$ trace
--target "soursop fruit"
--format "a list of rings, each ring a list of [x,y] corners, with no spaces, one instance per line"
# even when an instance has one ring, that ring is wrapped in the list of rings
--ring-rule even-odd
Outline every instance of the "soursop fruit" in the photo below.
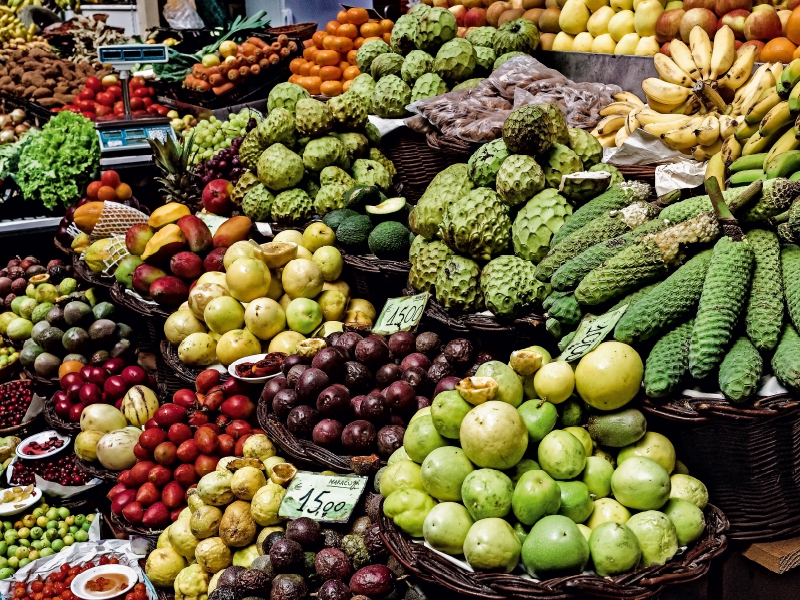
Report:
[[[314,209],[318,215],[323,216],[332,211],[344,208],[344,198],[345,192],[350,188],[346,185],[341,183],[330,183],[321,185],[314,200]]]
[[[364,134],[352,132],[338,134],[333,134],[343,145],[347,161],[352,164],[353,161],[359,158],[365,157],[369,148],[369,142]]]
[[[364,128],[367,123],[368,116],[368,112],[367,108],[368,104],[358,92],[353,92],[352,87],[347,92],[338,96],[331,98],[327,104],[330,109],[333,116],[335,126],[347,130],[360,130]]]
[[[572,214],[572,207],[565,198],[553,189],[544,189],[527,202],[523,208],[518,212],[511,229],[511,236],[515,254],[525,260],[538,264],[548,252],[553,234],[557,231]]]
[[[241,206],[244,196],[249,190],[257,185],[261,185],[259,180],[253,171],[248,170],[243,174],[240,177],[236,184],[235,184],[231,193],[231,201],[237,206]]]
[[[276,108],[285,108],[294,114],[297,101],[304,98],[310,98],[310,94],[302,87],[292,83],[285,82],[277,85],[271,90],[268,96],[267,106],[268,112],[272,112]]]
[[[384,118],[396,118],[403,117],[406,113],[406,105],[411,101],[411,88],[401,79],[393,74],[383,78],[376,84],[372,99],[372,108],[375,115]]]
[[[312,217],[314,213],[313,199],[302,189],[296,188],[282,192],[276,196],[272,204],[271,211],[271,215],[273,220],[279,223],[289,223],[306,221]]]
[[[278,143],[271,146],[261,154],[258,161],[257,168],[258,177],[262,183],[272,190],[279,191],[293,187],[302,180],[304,173],[304,162],[302,158],[282,144]]]
[[[409,253],[408,260],[413,263],[414,260],[418,253],[430,243],[429,241],[422,236],[416,235],[413,240],[409,249]]]
[[[588,168],[589,172],[605,171],[611,174],[611,180],[609,186],[616,185],[625,181],[623,175],[619,169],[612,165],[604,163],[600,163]]]
[[[473,89],[477,87],[484,79],[479,77],[475,78],[469,79],[453,87],[451,91],[456,91]]]
[[[440,271],[445,264],[454,254],[444,243],[437,241],[433,241],[418,250],[415,256],[411,261],[411,268],[409,274],[409,283],[418,292],[423,292],[435,293],[436,280]]]
[[[568,131],[569,138],[567,146],[576,153],[581,160],[584,168],[588,169],[601,162],[603,154],[603,150],[601,145],[594,136],[584,130],[576,128],[569,128]]]
[[[545,185],[544,171],[532,157],[525,155],[510,155],[502,164],[496,176],[496,190],[502,201],[507,205],[511,207],[519,205],[529,200],[543,189]]]
[[[427,73],[419,77],[414,84],[411,95],[411,101],[412,103],[422,99],[431,98],[443,94],[447,92],[447,86],[440,76],[434,73]]]
[[[271,212],[271,208],[275,198],[271,192],[263,184],[259,183],[249,190],[245,195],[242,202],[242,213],[253,221],[260,222],[268,221]]]
[[[333,184],[338,184],[345,185],[348,190],[355,185],[355,180],[345,171],[339,167],[335,166],[329,166],[321,170],[319,174],[319,182],[321,186]]]
[[[419,29],[419,24],[418,15],[410,14],[406,14],[400,16],[395,23],[391,33],[390,42],[391,50],[396,53],[403,55],[407,55],[416,48],[416,39]]]
[[[597,174],[582,171],[565,175],[562,179],[561,190],[561,194],[567,198],[573,205],[578,206],[588,201],[604,192],[609,186],[611,177],[610,174],[602,173],[606,177],[598,177]]]
[[[368,112],[371,106],[371,101],[374,91],[376,83],[369,73],[361,73],[353,80],[346,94],[349,93],[357,94],[362,100],[364,102],[365,108]]]
[[[525,154],[535,156],[545,153],[551,146],[555,142],[566,144],[569,138],[565,119],[559,107],[553,104],[544,103],[523,106],[511,112],[506,119],[503,128],[503,138],[510,151],[516,154]]]
[[[478,74],[488,76],[493,69],[494,62],[496,61],[496,54],[492,48],[482,47],[474,47],[476,58],[476,66],[474,74]]]
[[[422,236],[429,240],[433,240],[437,237],[444,213],[449,205],[463,197],[474,187],[469,177],[467,164],[461,163],[456,163],[437,174],[428,186],[409,216],[409,226],[414,233]]]
[[[492,66],[492,70],[496,70],[506,62],[512,58],[525,55],[525,52],[515,51],[499,55]]]
[[[455,251],[467,254],[476,260],[489,260],[509,247],[511,224],[506,207],[493,189],[482,187],[473,190],[468,194],[450,205],[444,213],[440,230],[440,236],[445,243]]]
[[[476,262],[467,258],[454,254],[442,267],[438,273],[435,287],[437,300],[445,309],[457,312],[472,312],[482,309],[484,304],[480,283],[480,268]]]
[[[347,162],[344,147],[337,137],[329,136],[325,136],[309,141],[304,150],[302,161],[306,169],[311,171],[318,172],[326,167],[334,165],[346,169],[350,166]]]
[[[252,171],[256,171],[259,158],[268,145],[263,143],[257,129],[255,129],[247,133],[241,143],[239,149],[238,154],[240,162],[248,169]]]
[[[505,160],[510,154],[502,138],[499,138],[480,147],[470,158],[468,162],[469,175],[476,187],[490,187],[494,188],[497,174]]]
[[[358,159],[353,164],[352,173],[358,186],[376,186],[386,192],[391,186],[391,178],[386,168],[378,162],[368,159]]]
[[[540,290],[544,292],[545,284],[537,280],[535,276],[535,268],[532,263],[512,255],[503,255],[492,260],[484,266],[480,278],[482,291],[487,309],[497,316],[504,317],[515,317],[531,307],[539,298]]]
[[[376,126],[371,123],[367,122],[367,123],[364,129],[364,132],[372,148],[373,147],[380,147],[382,140],[382,136],[380,132]]]
[[[493,37],[497,29],[490,26],[483,26],[481,27],[471,28],[467,34],[465,39],[476,47],[480,47],[493,48]]]
[[[417,49],[423,50],[431,54],[435,53],[447,42],[455,38],[458,27],[455,16],[449,10],[438,7],[434,7],[425,12],[419,18],[419,27],[416,39],[416,45]]]
[[[376,148],[369,148],[368,158],[381,164],[386,168],[389,174],[392,179],[396,176],[397,172],[396,168],[392,161],[388,158]]]
[[[393,52],[378,55],[372,62],[370,69],[371,74],[374,80],[379,81],[383,76],[392,75],[400,76],[402,67],[404,60],[403,56]]]
[[[295,117],[291,110],[281,107],[277,107],[269,112],[268,116],[259,123],[255,131],[260,138],[264,147],[265,148],[275,143],[281,143],[291,148],[296,143],[297,135],[297,131]]]
[[[431,9],[431,6],[426,5],[421,2],[420,3],[410,8],[407,13],[408,14],[415,16],[415,18],[420,19]]]
[[[431,55],[426,52],[419,50],[413,50],[406,56],[401,69],[401,77],[407,84],[412,85],[420,77],[425,74],[433,71],[434,59]],[[391,35],[393,35],[397,25],[396,23]]]
[[[327,103],[324,103],[312,98],[306,98],[298,101],[296,105],[296,126],[298,134],[302,137],[310,137],[322,135],[332,130],[334,121],[332,112]]]
[[[445,43],[437,53],[434,64],[434,70],[439,76],[448,81],[459,82],[470,78],[476,66],[476,55],[475,50],[471,44],[464,39],[460,38],[455,38]]]
[[[362,73],[370,73],[372,63],[377,56],[391,52],[390,46],[381,40],[370,40],[362,45],[358,50],[356,57],[357,66]]]
[[[539,44],[539,32],[536,25],[532,21],[527,19],[519,18],[505,23],[498,28],[493,37],[492,44],[496,54],[499,56],[511,52],[522,52],[526,54],[532,54],[537,48]]]
[[[543,158],[543,169],[547,185],[557,189],[560,187],[563,175],[573,174],[583,170],[583,166],[578,155],[565,145],[558,143],[554,143]]]

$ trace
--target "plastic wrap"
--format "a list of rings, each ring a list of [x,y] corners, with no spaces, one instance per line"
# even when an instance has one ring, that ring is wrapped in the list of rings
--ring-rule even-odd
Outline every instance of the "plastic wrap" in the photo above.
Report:
[[[485,143],[501,137],[503,124],[511,111],[524,105],[550,102],[558,105],[564,113],[568,126],[590,130],[600,121],[599,109],[613,101],[612,95],[622,91],[619,86],[596,83],[574,83],[556,70],[549,68],[528,55],[515,57],[507,61],[474,89],[449,92],[440,96],[415,102],[409,108],[414,112],[424,117],[443,134],[471,142]],[[425,132],[418,119],[407,119],[407,125],[416,131]]]

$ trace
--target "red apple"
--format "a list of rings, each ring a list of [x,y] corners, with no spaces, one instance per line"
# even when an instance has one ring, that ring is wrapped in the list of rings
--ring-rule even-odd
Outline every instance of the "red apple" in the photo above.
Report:
[[[187,409],[182,406],[170,403],[168,403],[158,408],[153,416],[154,419],[159,426],[169,428],[172,424],[184,422],[187,420]]]
[[[689,44],[689,35],[691,31],[695,26],[699,26],[703,28],[712,40],[717,29],[717,18],[714,12],[705,8],[693,8],[685,12],[681,20],[680,31],[681,38],[685,43]]]
[[[462,5],[457,5],[455,6],[449,7],[449,11],[455,16],[458,27],[465,27],[465,16],[468,10]]]
[[[246,394],[250,387],[250,385],[234,377],[229,377],[226,381],[222,383],[221,387],[223,394],[226,398],[233,395],[242,394]]]
[[[746,40],[744,30],[746,20],[751,13],[747,10],[737,9],[723,15],[720,21],[720,27],[726,25],[732,30],[736,38],[740,40]]]
[[[755,62],[760,62],[760,53],[766,44],[762,41],[758,40],[752,40],[746,42],[740,46],[737,50],[737,56],[739,55],[751,46],[756,48]]]
[[[218,179],[210,182],[204,187],[202,194],[202,202],[205,210],[214,214],[225,216],[230,212],[232,206],[231,197],[233,186],[230,181],[222,179]]]
[[[115,401],[124,396],[128,389],[128,385],[122,377],[118,375],[113,375],[107,378],[103,386],[103,390],[110,399]]]
[[[146,372],[140,367],[133,365],[127,367],[121,372],[121,376],[129,386],[138,385],[146,385],[148,381]]]
[[[69,415],[69,420],[72,422],[79,422],[82,413],[85,405],[81,403],[73,405],[70,410]]]
[[[672,9],[661,13],[656,22],[655,29],[655,34],[656,38],[659,43],[666,43],[675,38],[679,37],[681,20],[685,12],[683,9]]]
[[[732,11],[739,10],[751,11],[753,7],[753,0],[715,0],[714,7],[713,9],[716,13],[720,17]]]
[[[481,27],[487,25],[486,12],[484,8],[474,7],[467,11],[464,17],[464,27]]]
[[[746,18],[744,29],[745,38],[749,41],[754,40],[768,41],[774,38],[782,36],[782,25],[779,17],[774,9],[768,5],[760,5],[753,8],[753,12]]]
[[[144,430],[153,429],[158,429],[159,427],[157,423],[151,418],[146,422],[144,426]]]
[[[690,10],[694,8],[702,8],[707,9],[713,11],[715,10],[715,0],[684,0],[683,5],[683,9],[686,11]]]

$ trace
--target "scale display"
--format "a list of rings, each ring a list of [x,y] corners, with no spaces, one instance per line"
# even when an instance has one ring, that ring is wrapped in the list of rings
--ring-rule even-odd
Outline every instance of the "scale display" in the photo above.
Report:
[[[142,63],[164,63],[168,61],[168,50],[166,45],[150,44],[132,44],[128,45],[108,45],[98,47],[98,58],[100,63],[115,65]]]
[[[98,130],[101,152],[112,152],[142,149],[150,150],[147,139],[158,139],[164,142],[169,135],[175,139],[174,131],[168,123],[153,125],[132,125]]]

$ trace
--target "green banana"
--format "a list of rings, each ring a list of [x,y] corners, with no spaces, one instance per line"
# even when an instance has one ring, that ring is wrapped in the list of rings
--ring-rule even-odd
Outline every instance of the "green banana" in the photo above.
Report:
[[[760,123],[773,107],[777,106],[781,101],[781,99],[777,92],[772,92],[767,95],[758,101],[750,108],[745,116],[745,123],[752,125]]]
[[[782,128],[767,136],[762,136],[758,133],[752,136],[744,145],[742,151],[742,156],[761,153],[767,151],[782,137],[786,130],[792,127],[792,123],[788,123]]]
[[[788,98],[789,105],[789,109],[793,112],[800,111],[800,82],[793,87],[791,92]]]
[[[800,59],[795,59],[784,68],[776,84],[776,92],[782,96],[789,95],[800,81]]]
[[[786,177],[800,170],[800,150],[790,150],[777,155],[765,163],[764,170],[767,179],[772,179],[778,177]]]
[[[750,170],[737,172],[730,177],[728,181],[728,185],[733,186],[747,185],[760,179],[766,179],[766,175],[762,169],[752,169]]]
[[[749,124],[744,121],[742,121],[737,127],[734,133],[735,139],[741,143],[746,142],[749,138],[758,132],[759,128],[759,121],[754,124]]]
[[[768,153],[760,153],[758,154],[751,154],[746,156],[742,156],[731,163],[731,164],[728,168],[730,173],[735,173],[748,170],[757,169],[762,169]]]
[[[800,180],[800,171],[798,171],[789,177],[790,182],[791,181],[796,181]]]
[[[771,161],[777,156],[785,152],[800,149],[800,140],[797,136],[799,132],[796,126],[787,130],[775,143],[768,152],[764,162],[765,165]]]
[[[789,109],[788,102],[784,100],[772,108],[764,117],[761,121],[759,127],[759,131],[762,136],[769,136],[785,126],[794,124],[794,118]]]

